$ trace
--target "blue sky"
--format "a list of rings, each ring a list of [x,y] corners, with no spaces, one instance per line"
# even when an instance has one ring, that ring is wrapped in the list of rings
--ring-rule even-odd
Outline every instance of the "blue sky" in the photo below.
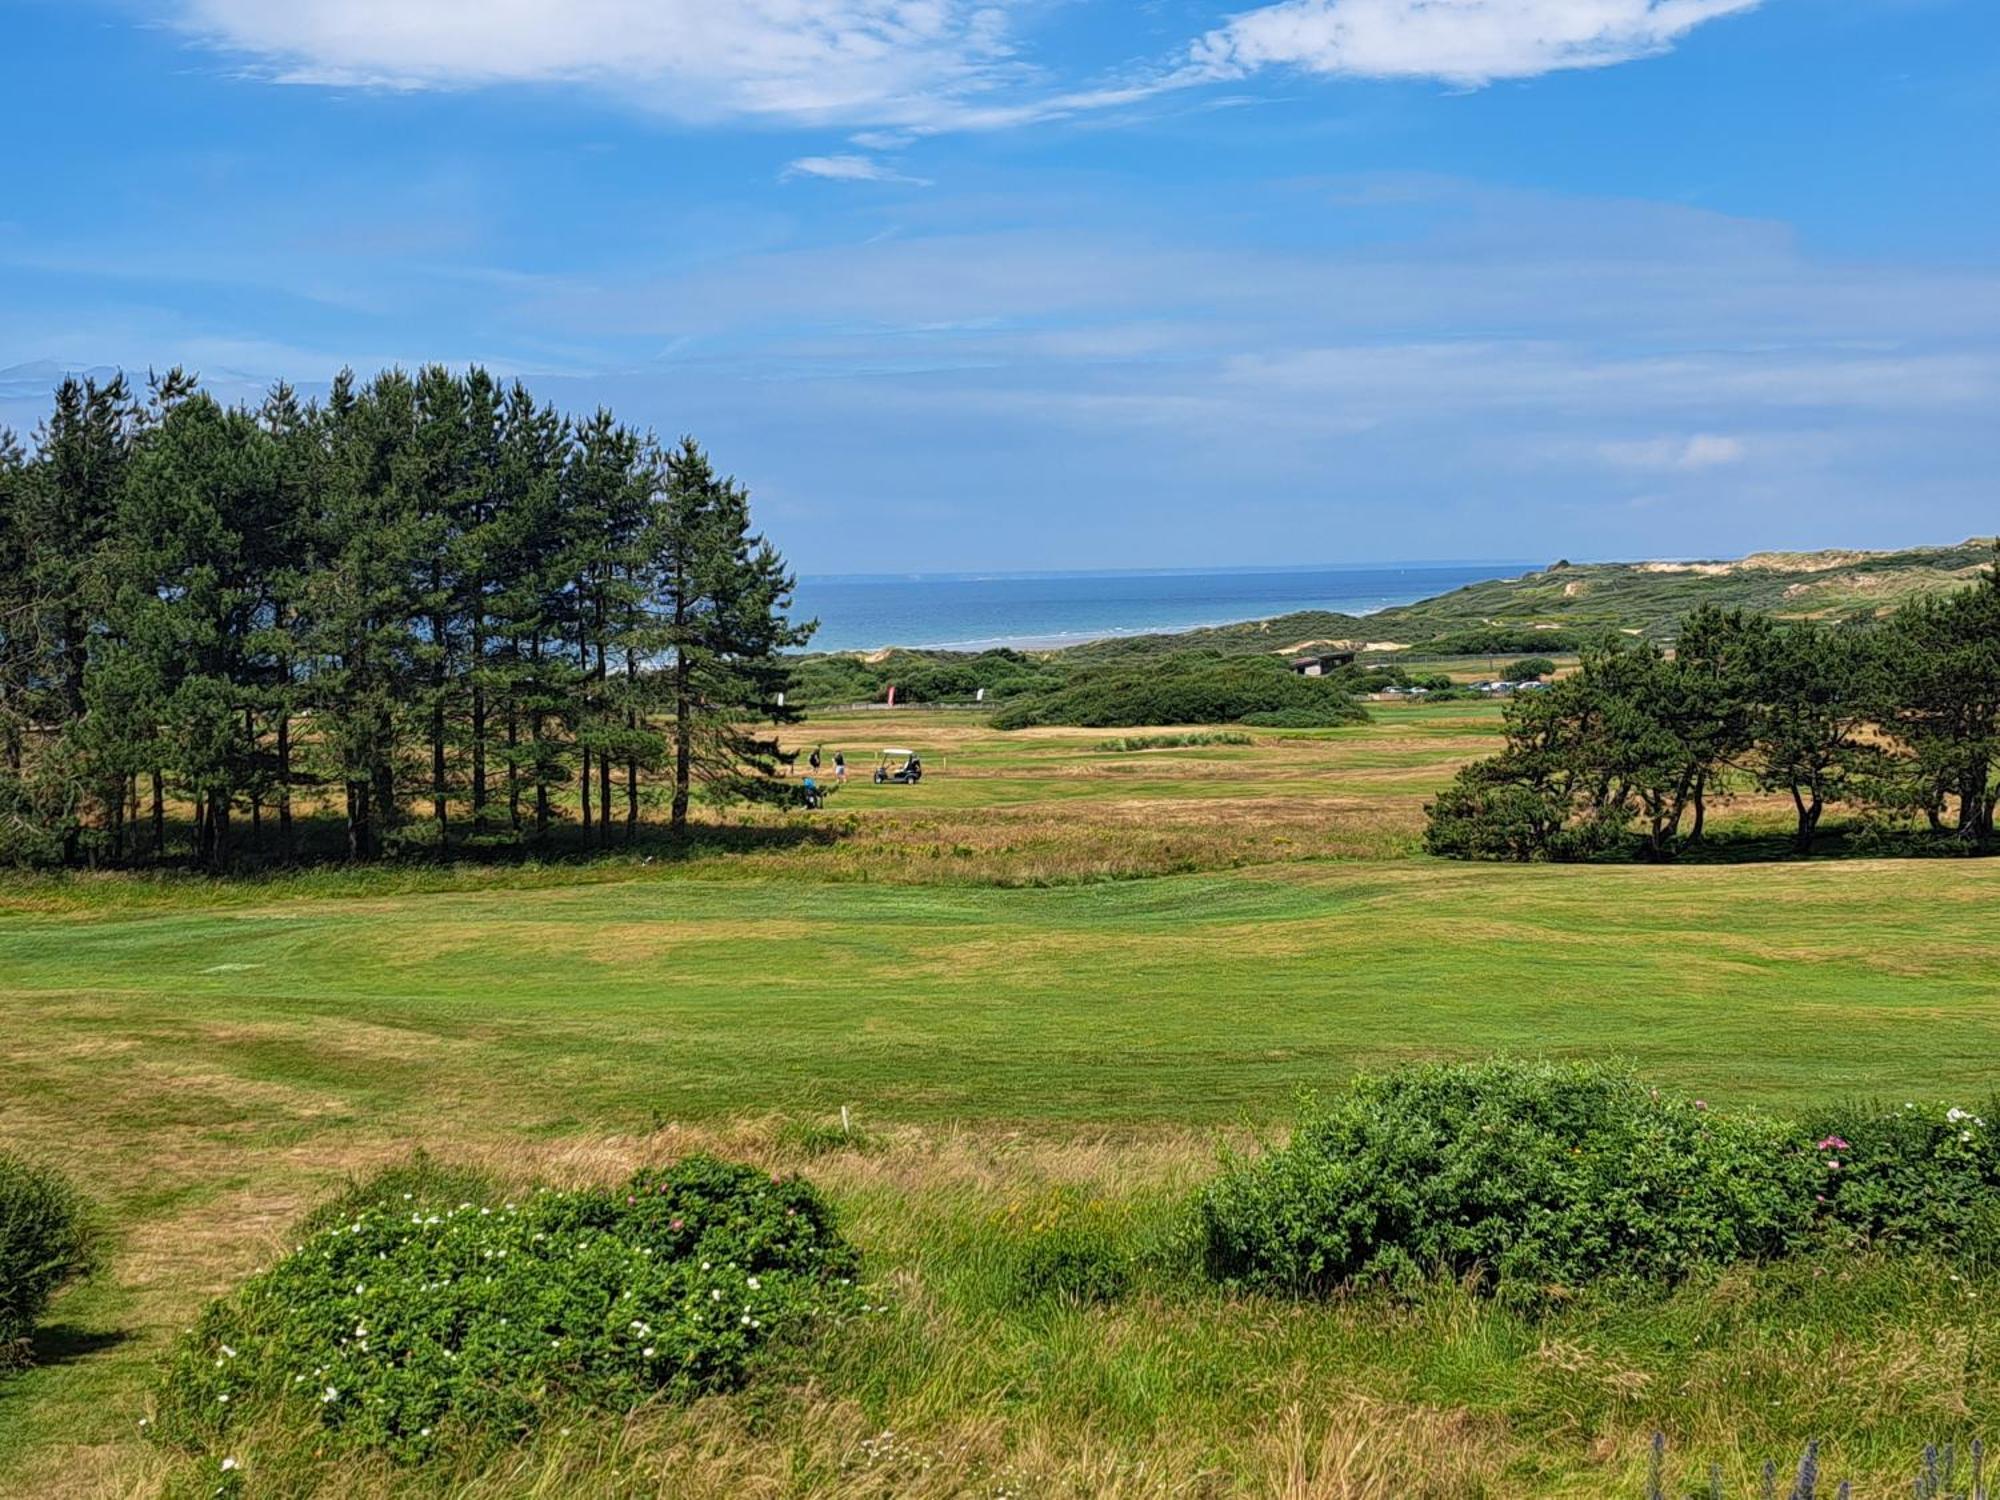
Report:
[[[0,423],[30,430],[55,369],[188,363],[230,397],[282,376],[311,388],[341,366],[481,361],[576,409],[601,403],[668,436],[691,430],[754,490],[763,523],[808,572],[1731,554],[1755,548],[1942,542],[2000,526],[2000,5],[1988,0],[598,0],[0,0]]]

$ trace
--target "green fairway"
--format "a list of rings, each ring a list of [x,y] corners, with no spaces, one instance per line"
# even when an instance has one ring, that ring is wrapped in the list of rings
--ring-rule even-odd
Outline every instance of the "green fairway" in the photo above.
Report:
[[[532,1128],[626,1128],[648,1119],[856,1105],[893,1119],[1201,1122],[1281,1113],[1293,1088],[1411,1055],[1547,1050],[1630,1054],[1663,1079],[1717,1096],[1768,1101],[1850,1089],[1978,1088],[2000,1080],[2000,984],[1990,964],[1996,868],[1940,862],[1654,869],[1493,868],[1388,862],[1301,866],[1034,890],[683,879],[100,917],[13,917],[0,934],[14,1036],[11,1109],[90,1130],[88,1101],[109,1089],[130,1124],[211,1093],[276,1120],[416,1118],[444,1093]]]

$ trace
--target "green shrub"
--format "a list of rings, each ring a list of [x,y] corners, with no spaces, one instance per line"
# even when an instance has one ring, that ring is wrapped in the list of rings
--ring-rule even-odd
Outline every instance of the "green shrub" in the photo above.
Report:
[[[316,1425],[336,1444],[378,1448],[402,1460],[419,1460],[450,1434],[476,1441],[509,1441],[529,1432],[545,1408],[578,1405],[623,1412],[657,1396],[683,1398],[740,1384],[761,1352],[853,1307],[857,1258],[811,1185],[698,1156],[663,1171],[643,1171],[617,1191],[533,1192],[517,1202],[465,1201],[446,1207],[420,1181],[350,1197],[348,1210],[230,1300],[213,1305],[183,1342],[156,1396],[157,1431],[172,1441],[214,1452],[237,1426],[259,1417]]]
[[[1443,633],[1412,645],[1405,655],[1409,658],[1496,655],[1523,651],[1543,653],[1551,651],[1573,651],[1588,643],[1594,632],[1564,628],[1543,629],[1528,625],[1476,627]]]
[[[1503,680],[1510,682],[1530,682],[1553,676],[1557,670],[1557,663],[1548,657],[1532,656],[1517,660],[1509,664],[1502,673]]]
[[[1851,1244],[1944,1251],[1989,1264],[2000,1262],[2000,1133],[1987,1120],[2000,1118],[2000,1104],[1988,1104],[1978,1111],[1939,1104],[1910,1102],[1898,1107],[1852,1105],[1809,1116],[1805,1123],[1821,1172],[1813,1196],[1827,1230]]]
[[[1366,713],[1353,703],[1339,702],[1320,706],[1287,708],[1246,714],[1240,721],[1246,726],[1287,729],[1310,729],[1339,727],[1365,721]]]
[[[1128,1291],[1132,1276],[1130,1255],[1110,1225],[1068,1216],[1051,1224],[1032,1229],[1019,1244],[1008,1277],[1009,1300],[1021,1305],[1054,1300],[1083,1304],[1100,1304],[1120,1300]]]
[[[1226,656],[1212,650],[1186,650],[1133,662],[1122,661],[1078,667],[1062,686],[1009,701],[991,720],[996,728],[1013,729],[1042,724],[1113,728],[1136,725],[1227,724],[1250,721],[1250,716],[1289,711],[1314,714],[1314,723],[1355,723],[1367,719],[1343,680],[1332,677],[1310,678],[1293,673],[1282,658],[1262,654]]]
[[[775,1141],[778,1150],[789,1156],[810,1159],[845,1151],[867,1154],[880,1149],[881,1141],[872,1133],[854,1126],[810,1121],[786,1120],[779,1125]]]
[[[1311,1112],[1286,1148],[1229,1169],[1201,1195],[1197,1212],[1209,1272],[1229,1282],[1294,1293],[1323,1293],[1347,1284],[1381,1281],[1407,1283],[1437,1271],[1483,1274],[1511,1293],[1537,1294],[1614,1274],[1673,1280],[1696,1266],[1781,1253],[1812,1231],[1818,1163],[1804,1139],[1779,1121],[1723,1116],[1645,1088],[1631,1073],[1582,1065],[1500,1063],[1422,1067],[1360,1079],[1331,1106]]]
[[[0,1368],[24,1360],[33,1328],[59,1287],[90,1272],[95,1263],[95,1247],[83,1201],[62,1174],[0,1152]]]
[[[1185,732],[1116,737],[1099,742],[1096,747],[1100,751],[1119,753],[1138,752],[1160,749],[1204,747],[1209,746],[1249,746],[1257,743],[1253,736],[1233,731],[1194,731]]]

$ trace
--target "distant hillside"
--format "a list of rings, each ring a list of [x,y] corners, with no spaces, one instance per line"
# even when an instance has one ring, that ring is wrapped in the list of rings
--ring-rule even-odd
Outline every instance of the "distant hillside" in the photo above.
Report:
[[[1876,552],[1761,553],[1733,561],[1559,564],[1518,577],[1478,583],[1443,595],[1362,617],[1324,612],[1305,612],[1224,627],[1089,643],[1062,653],[1071,660],[1110,659],[1197,647],[1246,652],[1291,650],[1321,643],[1436,653],[1557,647],[1609,628],[1660,639],[1672,636],[1677,619],[1703,603],[1745,608],[1782,618],[1836,620],[1880,616],[1911,598],[1963,588],[1994,560],[1993,540],[1975,538],[1955,546]]]

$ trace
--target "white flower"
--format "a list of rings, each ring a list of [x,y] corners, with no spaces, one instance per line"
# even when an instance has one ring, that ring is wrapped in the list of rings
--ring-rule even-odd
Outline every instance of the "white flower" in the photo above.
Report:
[[[654,1357],[656,1350],[654,1346],[648,1346],[643,1349],[642,1353],[643,1357],[648,1358]]]
[[[239,1467],[238,1460],[233,1457],[225,1457],[220,1464],[220,1469],[225,1472],[237,1469]]]
[[[1947,1110],[1946,1118],[1949,1122],[1956,1123],[1971,1117],[1968,1112],[1956,1107]]]
[[[711,1290],[711,1301],[721,1301],[723,1294],[719,1288]]]
[[[323,1404],[331,1403],[337,1400],[339,1396],[338,1389],[330,1385],[324,1389],[322,1397]]]
[[[756,1276],[752,1276],[747,1279],[747,1286],[752,1290],[756,1290],[760,1288],[760,1281]]]

